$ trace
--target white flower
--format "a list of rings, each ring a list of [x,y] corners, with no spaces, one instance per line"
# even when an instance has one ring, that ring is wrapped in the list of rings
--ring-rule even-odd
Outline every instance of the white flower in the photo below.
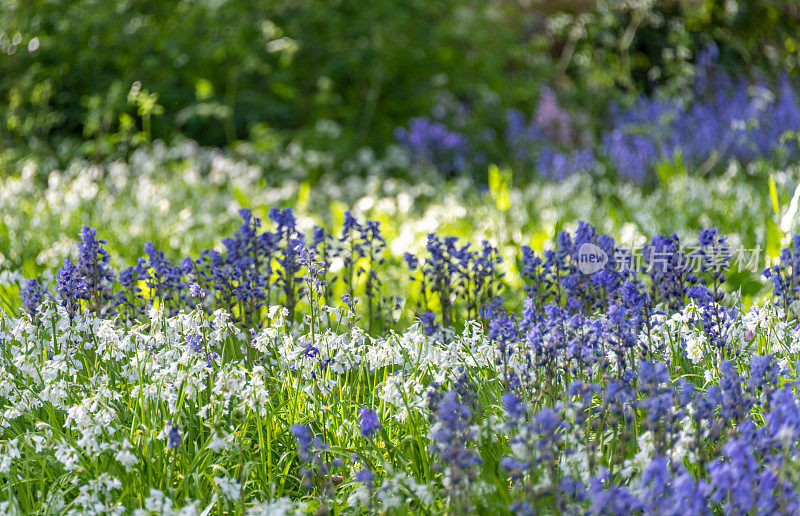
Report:
[[[624,465],[620,473],[624,478],[631,478],[633,474],[644,471],[654,453],[654,449],[653,434],[649,431],[645,431],[638,437],[638,449],[634,457],[624,461]]]
[[[135,454],[134,454],[128,450],[120,450],[115,456],[116,460],[125,467],[126,471],[131,472],[133,465],[138,464],[138,459]]]
[[[20,458],[21,454],[18,448],[18,441],[16,438],[4,444],[0,444],[0,473],[9,473],[13,459]]]
[[[225,438],[217,434],[218,433],[213,433],[211,441],[207,447],[216,453],[217,452],[228,447],[228,443],[227,443]]]
[[[72,447],[65,443],[59,442],[55,448],[55,456],[58,461],[62,463],[67,470],[74,470],[78,469],[78,462],[79,458],[77,452]]]
[[[687,333],[686,340],[686,351],[689,358],[694,364],[698,364],[702,361],[705,347],[706,349],[707,340],[706,336],[702,334]]]
[[[787,448],[793,444],[794,438],[794,432],[792,428],[787,425],[783,425],[779,430],[776,436],[779,441]]]
[[[215,482],[224,496],[230,499],[235,499],[239,497],[241,492],[241,484],[237,481],[231,478],[225,477],[214,477]]]

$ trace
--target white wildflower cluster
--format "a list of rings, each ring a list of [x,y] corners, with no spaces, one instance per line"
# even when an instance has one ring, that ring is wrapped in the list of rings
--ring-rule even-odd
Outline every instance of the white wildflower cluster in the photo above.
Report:
[[[210,472],[208,491],[217,495],[219,504],[240,500],[241,493],[252,493],[252,485],[238,478],[239,453],[258,444],[259,433],[246,436],[237,422],[244,416],[272,419],[283,409],[276,399],[296,400],[296,409],[313,415],[335,397],[354,395],[356,385],[341,380],[366,375],[373,379],[374,396],[386,418],[402,422],[415,412],[415,421],[425,421],[427,383],[432,379],[443,386],[458,377],[464,368],[494,368],[495,345],[483,336],[478,325],[470,325],[460,334],[450,334],[446,343],[426,335],[418,324],[403,332],[373,338],[354,325],[338,334],[329,329],[312,332],[307,325],[286,326],[284,309],[269,309],[270,325],[247,336],[223,310],[207,316],[198,311],[167,317],[158,309],[151,310],[149,321],[127,329],[87,314],[70,317],[62,308],[49,301],[42,306],[37,320],[1,315],[0,392],[0,428],[6,431],[0,442],[0,475],[44,460],[57,461],[60,473],[81,487],[73,506],[88,514],[192,514],[202,511],[203,505],[175,502],[171,490],[147,487],[149,493],[141,506],[124,506],[115,502],[131,483],[140,481],[157,460],[167,472],[186,445],[201,446],[194,453],[202,455]],[[395,480],[385,479],[375,487],[375,498],[388,506],[404,503],[410,490],[415,500],[431,500],[430,486],[418,484],[400,470]],[[252,513],[272,512],[292,514],[303,506],[280,498],[252,506]],[[329,430],[345,439],[359,433],[358,422],[345,421]],[[52,507],[64,502],[61,490],[41,494]],[[189,344],[189,337],[200,335],[203,349]],[[521,367],[522,359],[514,359],[511,367]],[[360,484],[362,498],[369,498]]]

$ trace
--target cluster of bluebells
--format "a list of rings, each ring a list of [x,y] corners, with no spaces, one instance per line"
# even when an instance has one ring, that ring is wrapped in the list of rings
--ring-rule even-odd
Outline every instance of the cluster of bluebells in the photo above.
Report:
[[[719,381],[702,391],[684,379],[674,381],[666,363],[641,360],[635,371],[610,377],[597,376],[595,384],[575,383],[550,402],[535,409],[525,388],[502,396],[505,415],[504,431],[509,437],[510,453],[499,461],[519,498],[509,507],[517,514],[536,514],[546,508],[560,512],[599,514],[697,514],[728,513],[792,514],[798,510],[798,497],[794,483],[797,469],[796,442],[800,428],[800,398],[793,385],[780,386],[780,376],[796,372],[782,369],[770,355],[751,359],[749,380],[741,376],[731,362],[722,362]],[[625,442],[633,436],[634,428],[640,435],[635,457]],[[758,399],[767,400],[762,409],[765,424],[751,411]],[[601,447],[595,437],[613,429],[611,440]],[[634,468],[638,471],[634,480],[629,480]],[[609,454],[616,463],[609,466]]]
[[[637,269],[603,269],[594,273],[596,284],[575,275],[574,243],[592,243],[614,256],[614,243],[601,240],[591,227],[581,226],[575,234],[558,235],[556,248],[539,258],[530,248],[522,251],[522,266],[529,297],[519,320],[502,311],[491,314],[487,336],[497,343],[498,354],[516,353],[522,371],[503,374],[508,392],[503,398],[510,452],[500,461],[519,497],[510,508],[518,514],[536,514],[546,507],[559,512],[588,512],[592,514],[668,513],[732,513],[792,514],[798,510],[796,460],[800,399],[794,383],[781,378],[798,375],[796,367],[771,355],[752,355],[743,375],[732,360],[741,360],[741,349],[734,334],[738,310],[724,305],[725,272],[732,257],[725,237],[712,228],[700,232],[695,250],[684,254],[677,235],[656,237],[645,249],[645,264]],[[654,346],[650,332],[666,315],[681,314],[704,334],[709,347],[708,363],[718,376],[699,383],[676,377],[673,370],[686,356],[670,356],[672,363],[652,359],[671,355],[662,343]],[[782,293],[791,292],[795,238],[781,256],[781,263],[765,272],[776,286],[776,304],[783,305]],[[633,456],[627,443],[639,434],[639,447]],[[604,435],[614,436],[603,446],[597,440]],[[671,250],[673,258],[658,256]]]
[[[672,311],[680,310],[685,304],[686,295],[685,288],[693,286],[698,282],[688,263],[686,256],[681,247],[681,241],[676,232],[670,235],[658,235],[643,247],[643,265],[644,271],[651,278],[651,297],[657,302],[662,302]]]
[[[477,479],[483,460],[475,446],[478,438],[476,422],[480,418],[474,385],[465,372],[459,376],[452,390],[442,394],[433,384],[428,392],[428,407],[431,412],[432,423],[430,428],[431,450],[440,461],[433,468],[443,474],[443,482],[454,510],[468,512],[473,509],[470,489]]]
[[[454,320],[454,314],[457,302],[461,301],[467,318],[477,318],[482,308],[491,304],[501,304],[502,279],[504,275],[499,269],[502,259],[496,247],[484,240],[480,248],[473,251],[472,244],[460,242],[457,237],[449,236],[442,238],[432,232],[427,238],[426,250],[428,255],[422,259],[408,252],[404,254],[404,260],[411,273],[411,279],[420,281],[422,297],[421,304],[423,321],[428,328],[433,328],[434,322],[431,318],[432,313],[429,307],[434,296],[439,305],[443,324],[448,327]]]
[[[274,231],[261,231],[262,221],[246,209],[240,210],[242,223],[232,237],[222,240],[224,250],[206,249],[197,257],[174,263],[150,241],[144,245],[143,255],[135,265],[117,270],[113,268],[105,240],[97,239],[95,229],[84,226],[81,230],[77,261],[66,259],[56,275],[56,298],[71,316],[85,311],[102,318],[118,317],[129,324],[142,319],[153,305],[159,306],[166,316],[173,316],[183,309],[203,308],[209,314],[221,307],[246,326],[256,327],[262,323],[265,308],[279,303],[287,308],[290,320],[294,320],[301,300],[316,296],[330,304],[336,281],[341,281],[348,305],[355,311],[359,295],[363,294],[370,322],[402,304],[400,297],[383,295],[380,273],[386,244],[377,221],[359,222],[347,211],[340,238],[333,238],[323,228],[315,226],[310,240],[297,229],[295,217],[291,209],[271,208],[268,215],[274,226]],[[48,289],[33,278],[20,291],[23,308],[33,316],[41,302],[50,296]],[[329,273],[332,261],[337,258],[343,260],[345,272],[338,277]]]
[[[290,427],[296,440],[299,458],[302,464],[299,470],[302,480],[302,488],[308,492],[314,492],[319,494],[320,513],[326,514],[329,501],[333,494],[335,488],[341,481],[341,477],[333,472],[342,466],[342,460],[331,457],[329,444],[315,434],[308,424],[297,424]]]
[[[545,251],[541,257],[536,255],[529,247],[523,247],[521,260],[522,272],[527,284],[526,289],[537,309],[542,310],[546,304],[564,305],[571,311],[606,309],[612,300],[613,294],[621,285],[630,272],[619,260],[623,251],[617,247],[613,238],[606,235],[600,235],[594,227],[585,222],[580,221],[574,235],[564,230],[557,235],[554,248]],[[602,253],[607,259],[602,268],[590,274],[585,273],[580,269],[581,255],[586,253],[586,247],[596,253]]]
[[[376,315],[384,313],[386,307],[392,308],[403,302],[398,296],[382,296],[382,281],[378,272],[384,263],[384,252],[387,244],[380,230],[380,221],[368,220],[362,225],[350,212],[346,210],[340,236],[336,240],[332,257],[342,259],[344,268],[342,279],[346,287],[345,297],[346,303],[354,311],[356,300],[356,285],[363,282],[366,301],[367,318],[371,329]],[[321,242],[332,237],[319,235]],[[323,247],[323,253],[329,247],[326,243]],[[320,246],[315,237],[315,245]]]
[[[29,279],[20,290],[20,299],[23,309],[32,317],[36,317],[37,309],[46,298],[47,294],[47,288],[42,285],[37,279]]]
[[[588,173],[596,169],[598,163],[596,155],[591,146],[581,143],[588,139],[577,131],[575,122],[568,112],[559,106],[555,92],[545,87],[541,93],[536,111],[529,121],[525,114],[515,109],[508,110],[506,116],[505,139],[504,143],[517,166],[533,168],[543,177],[559,181],[573,174]]]
[[[641,96],[630,106],[612,105],[596,143],[577,131],[579,124],[568,112],[559,106],[555,94],[547,88],[542,89],[537,108],[530,118],[514,108],[506,113],[505,137],[502,145],[505,153],[516,166],[536,170],[539,176],[560,181],[570,175],[601,170],[604,164],[610,164],[618,177],[637,183],[645,183],[653,180],[655,168],[662,162],[678,163],[706,173],[733,160],[745,163],[762,158],[795,158],[800,150],[788,135],[800,131],[800,99],[796,82],[784,75],[775,85],[762,80],[755,82],[743,77],[732,77],[716,65],[719,49],[712,43],[697,55],[697,78],[690,102],[658,96]],[[431,164],[448,175],[461,170],[471,147],[465,135],[452,131],[443,123],[424,118],[410,120],[408,129],[397,129],[396,136],[415,161]]]
[[[578,369],[613,356],[616,367],[623,369],[633,364],[640,355],[650,357],[659,350],[653,340],[656,321],[691,306],[684,319],[695,323],[718,363],[727,354],[738,313],[737,308],[724,305],[726,273],[731,264],[732,253],[726,237],[713,228],[701,230],[692,251],[684,250],[677,235],[660,235],[644,246],[641,263],[631,259],[631,252],[617,246],[611,237],[599,234],[590,224],[580,223],[575,233],[562,232],[557,236],[555,247],[540,256],[527,247],[522,249],[520,264],[528,297],[520,319],[520,330],[528,336],[533,361],[544,366],[565,351],[578,359]],[[608,260],[598,269],[588,275],[582,267],[587,252],[600,254]],[[586,317],[604,314],[602,320],[591,321]]]
[[[442,122],[426,117],[417,117],[409,120],[408,128],[398,127],[394,133],[396,140],[407,150],[415,163],[433,166],[447,176],[454,176],[466,171],[473,158],[472,147],[468,138],[463,134],[449,128]]]
[[[774,86],[763,81],[752,84],[746,78],[734,78],[715,66],[718,49],[712,44],[698,55],[696,90],[691,103],[686,104],[669,100],[642,97],[629,108],[612,107],[610,119],[610,130],[602,137],[602,145],[618,173],[623,177],[643,183],[658,162],[681,159],[686,165],[707,171],[717,164],[723,164],[731,159],[747,162],[763,157],[771,157],[779,149],[793,156],[797,155],[797,146],[783,141],[785,133],[800,130],[800,103],[796,91],[796,85],[785,76]]]
[[[97,239],[95,230],[84,225],[81,229],[77,260],[65,259],[61,268],[57,274],[57,289],[63,306],[73,315],[80,307],[84,301],[88,310],[99,316],[114,314],[109,302],[113,299],[111,291],[115,275],[110,265],[110,255],[105,248],[106,240]]]

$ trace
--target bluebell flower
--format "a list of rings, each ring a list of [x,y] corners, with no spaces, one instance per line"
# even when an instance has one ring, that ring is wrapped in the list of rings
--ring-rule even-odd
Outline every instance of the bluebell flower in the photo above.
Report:
[[[469,484],[476,476],[477,472],[476,467],[483,462],[479,455],[469,446],[469,442],[472,438],[470,427],[472,423],[473,410],[460,399],[456,391],[448,391],[438,404],[436,415],[436,421],[431,430],[431,437],[433,449],[440,457],[442,467],[448,470],[451,484],[454,489],[460,489],[462,485]]]
[[[372,438],[375,434],[382,427],[377,413],[373,410],[367,407],[362,407],[359,411],[361,431],[362,436],[369,438]]]
[[[657,146],[650,140],[642,135],[628,133],[624,130],[614,128],[603,136],[603,145],[605,152],[611,160],[618,175],[623,179],[641,184],[645,183],[651,178],[650,172],[659,157]]]
[[[704,480],[696,481],[685,469],[680,463],[673,471],[669,466],[667,459],[662,456],[655,456],[646,467],[641,477],[642,493],[641,498],[644,514],[659,514],[671,516],[680,516],[684,514],[690,514],[707,515],[712,514],[707,499],[707,486]]]
[[[295,313],[298,300],[297,285],[303,281],[299,274],[302,266],[299,260],[298,250],[305,246],[304,235],[296,229],[296,220],[291,208],[270,208],[269,217],[275,224],[275,230],[269,235],[273,251],[272,256],[280,266],[277,276],[277,284],[283,295],[283,304],[289,312],[289,322],[293,323],[295,319]]]
[[[197,334],[193,334],[186,337],[187,344],[193,352],[198,352],[203,351],[204,347],[202,339],[202,335]]]
[[[428,235],[426,247],[428,255],[421,263],[415,256],[408,253],[403,257],[412,272],[417,271],[421,274],[411,276],[412,281],[419,279],[427,312],[428,294],[438,296],[443,326],[448,327],[453,323],[454,303],[461,298],[465,301],[467,316],[478,318],[482,306],[499,303],[501,285],[500,280],[503,274],[497,269],[502,260],[495,247],[484,241],[480,251],[473,252],[469,243],[461,244],[457,237],[449,236],[442,238],[433,233]]]
[[[71,317],[80,311],[81,306],[80,301],[88,298],[89,292],[85,279],[73,262],[69,259],[64,259],[63,263],[56,276],[57,290],[60,297],[62,306],[64,306]]]
[[[541,434],[553,434],[561,427],[562,421],[560,417],[555,411],[548,407],[544,407],[535,415],[534,420],[535,424],[534,427],[537,432]]]
[[[733,513],[746,514],[755,508],[758,485],[758,464],[749,445],[739,439],[732,439],[723,446],[724,457],[712,460],[708,467],[708,474],[709,484],[712,489],[710,499],[715,504],[725,503],[727,510]]]
[[[312,237],[311,248],[317,264],[318,275],[326,276],[323,281],[328,284],[332,284],[336,281],[337,277],[327,277],[326,274],[330,270],[335,253],[335,247],[332,236],[322,227],[314,225],[312,229]],[[324,289],[323,296],[326,304],[331,304],[330,289]]]
[[[775,362],[771,354],[761,356],[755,355],[750,358],[750,384],[754,389],[761,390],[771,386],[776,388],[779,382],[780,368],[776,361]]]
[[[344,294],[340,296],[341,302],[349,309],[352,314],[355,314],[356,308],[358,301],[358,297],[352,297],[348,294]]]
[[[512,480],[521,480],[530,466],[527,463],[519,461],[511,457],[506,457],[501,458],[500,465],[502,469],[508,472],[509,476]]]
[[[312,358],[316,358],[317,357],[319,353],[319,349],[312,345],[313,344],[308,344],[304,349],[301,354],[306,357]]]
[[[611,381],[603,392],[602,401],[602,405],[605,410],[618,417],[621,417],[630,413],[631,406],[634,395],[629,385],[623,382],[617,381]]]
[[[433,312],[427,311],[420,315],[419,319],[423,326],[423,330],[427,336],[431,336],[440,328],[436,322],[436,317]]]
[[[272,207],[269,211],[268,216],[276,225],[278,229],[278,232],[284,233],[292,233],[295,231],[296,221],[292,208],[280,208]]]
[[[96,230],[84,225],[81,229],[80,234],[81,240],[78,244],[78,257],[76,261],[76,267],[83,278],[91,301],[95,304],[95,312],[99,315],[104,303],[110,299],[111,284],[115,278],[110,266],[110,255],[104,246],[108,244],[106,240],[96,238]]]
[[[168,428],[167,439],[167,447],[173,449],[177,449],[181,444],[181,439],[180,428],[174,421],[169,421],[167,424]]]
[[[300,470],[303,487],[307,490],[312,490],[314,486],[314,479],[316,474],[320,474],[326,479],[325,486],[325,490],[329,495],[331,475],[331,467],[337,467],[341,464],[341,460],[330,461],[325,458],[329,449],[329,445],[320,438],[315,436],[309,425],[305,424],[296,424],[289,427],[294,436],[298,447],[298,455],[303,464]]]
[[[736,309],[731,307],[725,307],[719,304],[722,298],[721,290],[716,294],[703,285],[697,285],[686,289],[687,297],[694,300],[700,309],[699,320],[708,341],[716,351],[716,359],[721,362],[724,354],[724,350],[730,347],[730,338],[737,313]]]
[[[558,289],[557,302],[572,297],[581,302],[582,309],[588,312],[605,308],[622,282],[623,274],[617,270],[617,256],[619,250],[611,237],[599,234],[594,226],[584,221],[579,221],[574,236],[565,231],[558,233],[556,240],[556,247],[553,252],[545,255],[546,260],[543,266],[549,270]],[[587,275],[580,267],[581,253],[585,253],[584,246],[593,246],[605,255],[606,260],[601,269]]]
[[[681,247],[680,238],[674,233],[670,235],[657,235],[643,249],[642,254],[643,262],[642,269],[650,277],[653,294],[656,302],[664,302],[672,311],[677,311],[683,308],[686,290],[695,284],[698,280],[689,267],[687,258]]]
[[[115,302],[117,308],[123,319],[130,323],[134,322],[145,310],[145,304],[141,301],[145,298],[139,286],[139,280],[146,276],[146,263],[143,258],[139,258],[136,265],[125,268],[118,274],[118,281],[122,289],[117,294]]]
[[[578,148],[568,152],[560,152],[549,146],[544,146],[540,152],[539,156],[536,162],[537,171],[545,178],[558,181],[562,181],[567,178],[574,175],[590,173],[598,167],[598,162],[594,153],[591,148]]]
[[[547,254],[547,261],[536,255],[530,247],[526,246],[522,246],[521,251],[521,273],[526,282],[524,288],[526,293],[532,300],[533,306],[537,311],[541,311],[543,307],[556,293],[553,288],[555,282],[559,281],[555,267],[554,254],[551,252]]]
[[[302,424],[291,425],[290,429],[296,440],[300,457],[305,461],[310,460],[310,454],[312,451],[312,444],[315,437],[309,425]]]
[[[192,282],[190,286],[189,292],[191,297],[200,300],[204,299],[206,295],[206,291],[196,283]]]
[[[507,393],[500,397],[509,420],[509,422],[516,423],[520,422],[520,421],[527,412],[527,406],[518,395],[511,393]]]
[[[636,182],[646,182],[652,177],[656,165],[665,161],[698,168],[706,172],[733,159],[746,163],[760,157],[770,158],[780,151],[796,157],[798,150],[796,145],[789,145],[781,137],[788,131],[800,128],[800,103],[785,77],[775,85],[750,83],[745,78],[737,79],[731,77],[715,64],[717,53],[714,47],[709,47],[697,55],[695,95],[691,102],[664,101],[660,96],[641,97],[630,107],[624,109],[612,104],[607,122],[610,128],[602,137],[603,149],[620,175]]]
[[[355,473],[354,477],[356,481],[362,483],[366,485],[371,486],[375,478],[375,474],[371,470],[367,469],[361,469]]]
[[[595,514],[618,515],[620,516],[627,515],[640,511],[642,507],[641,501],[626,487],[613,484],[607,470],[590,480],[588,492],[590,503],[590,513]]]
[[[410,271],[414,271],[418,268],[419,264],[417,257],[411,253],[405,251],[403,258],[406,264]]]
[[[713,302],[713,296],[706,286],[699,285],[691,287],[686,291],[687,297],[696,301],[700,306],[706,305]]]
[[[750,412],[750,410],[754,403],[752,397],[748,396],[742,387],[742,380],[734,364],[726,360],[722,360],[720,367],[721,377],[719,382],[718,401],[720,408],[720,416],[725,420],[736,422],[740,422],[744,420]]]
[[[509,510],[513,513],[518,516],[533,516],[537,514],[529,502],[523,500],[519,500],[509,505]]]
[[[492,315],[489,321],[489,326],[487,334],[488,338],[497,342],[498,349],[503,356],[511,355],[514,351],[512,346],[519,341],[519,330],[514,315],[501,310],[496,310]]]
[[[144,246],[144,253],[148,256],[143,268],[143,276],[147,286],[152,293],[151,300],[157,300],[163,306],[169,315],[174,315],[178,311],[179,292],[183,287],[181,267],[175,267],[170,260],[166,259],[164,253],[156,248],[154,244],[148,241]]]
[[[42,285],[37,279],[29,279],[20,290],[20,300],[25,311],[33,318],[35,318],[37,309],[47,295],[47,288]]]
[[[261,233],[262,221],[247,209],[240,209],[239,213],[242,223],[232,237],[224,239],[225,253],[219,257],[218,263],[212,264],[212,274],[218,284],[217,290],[223,292],[223,297],[228,298],[232,297],[231,302],[239,306],[239,318],[249,324],[258,324],[260,320],[260,309],[266,304],[272,273],[272,262],[278,243],[282,241],[283,234],[275,234],[268,232]],[[271,209],[269,214],[282,221],[292,224],[292,214],[279,209]]]

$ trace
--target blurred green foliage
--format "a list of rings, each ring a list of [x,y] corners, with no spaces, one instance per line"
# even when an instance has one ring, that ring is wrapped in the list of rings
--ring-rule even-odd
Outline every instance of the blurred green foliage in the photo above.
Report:
[[[410,117],[428,114],[442,96],[456,99],[470,110],[470,123],[501,132],[505,107],[532,112],[541,85],[554,87],[567,105],[593,115],[604,112],[609,100],[646,91],[658,82],[684,85],[692,81],[691,61],[695,52],[711,39],[719,43],[725,64],[752,74],[754,67],[772,74],[775,70],[796,71],[798,62],[800,10],[794,1],[735,0],[691,2],[589,1],[379,0],[276,0],[260,2],[237,0],[5,0],[0,3],[0,139],[5,160],[33,152],[58,156],[62,166],[75,154],[96,159],[120,156],[150,139],[186,136],[204,145],[221,146],[248,139],[265,149],[297,138],[315,149],[333,145],[343,154],[365,145],[379,149],[392,141],[392,130]],[[342,134],[333,144],[317,130],[319,120],[334,120]],[[590,125],[600,123],[598,116],[589,116]]]

